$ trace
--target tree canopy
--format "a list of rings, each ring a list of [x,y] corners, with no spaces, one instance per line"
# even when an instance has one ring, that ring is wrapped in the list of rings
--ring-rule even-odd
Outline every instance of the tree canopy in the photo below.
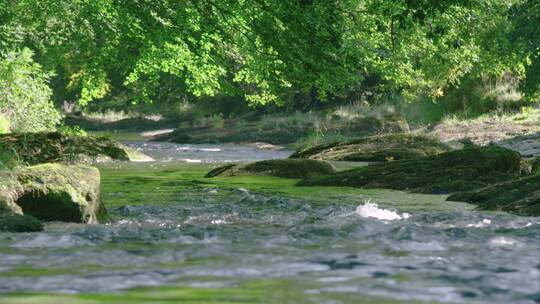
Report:
[[[539,91],[540,76],[539,43],[540,5],[538,0],[314,0],[275,1],[247,0],[0,0],[0,45],[2,56],[27,48],[36,53],[35,59],[47,73],[55,72],[51,84],[57,99],[76,100],[82,105],[119,91],[128,91],[134,101],[147,101],[185,94],[193,96],[238,95],[255,104],[281,102],[292,93],[315,92],[322,100],[359,89],[368,80],[379,90],[389,94],[398,94],[411,100],[420,95],[438,98],[451,86],[457,86],[464,77],[497,76],[511,72],[520,78],[530,97]]]

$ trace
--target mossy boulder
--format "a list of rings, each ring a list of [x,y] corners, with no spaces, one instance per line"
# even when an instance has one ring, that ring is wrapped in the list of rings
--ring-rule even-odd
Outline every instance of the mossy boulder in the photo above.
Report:
[[[420,158],[373,164],[371,165],[340,172],[333,174],[306,179],[297,184],[301,186],[323,185],[330,186],[347,186],[369,188],[384,188],[422,193],[449,193],[478,188],[517,177],[520,171],[520,154],[514,151],[494,146],[477,147],[443,153]]]
[[[12,154],[12,157],[23,163],[31,165],[43,163],[58,162],[98,162],[114,160],[131,161],[140,161],[142,157],[140,152],[126,147],[110,139],[104,137],[82,136],[77,136],[67,135],[57,132],[44,132],[42,133],[6,134],[0,136],[0,151],[4,151],[5,154]],[[151,160],[147,156],[145,160]]]
[[[446,200],[453,201],[457,201],[468,202],[477,205],[479,209],[486,210],[505,211],[526,216],[540,216],[540,175],[535,175],[499,183],[483,188],[469,191],[461,192],[452,195]]]
[[[382,136],[371,136],[347,141],[343,141],[320,145],[301,150],[291,155],[291,158],[305,158],[321,160],[348,161],[365,161],[369,162],[376,161],[385,161],[407,159],[415,158],[447,152],[453,150],[447,145],[442,143],[436,139],[430,137],[408,134],[391,134]]]
[[[300,159],[281,159],[277,160],[268,160],[247,164],[235,165],[237,164],[231,164],[217,168],[209,172],[205,177],[245,175],[253,174],[260,175],[266,175],[289,178],[306,178],[334,173],[336,169],[330,164],[323,161]]]
[[[36,166],[19,168],[12,171],[0,171],[0,207],[1,213],[22,214],[31,215],[43,221],[59,221],[89,223],[95,223],[106,222],[108,217],[105,208],[100,199],[100,173],[96,168],[84,165],[41,164]]]
[[[0,232],[36,232],[43,231],[43,223],[35,217],[28,215],[24,215],[8,213],[0,214]]]

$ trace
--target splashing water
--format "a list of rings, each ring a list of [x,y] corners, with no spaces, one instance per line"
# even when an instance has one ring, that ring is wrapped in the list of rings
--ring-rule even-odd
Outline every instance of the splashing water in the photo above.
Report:
[[[367,218],[375,218],[383,220],[398,220],[410,218],[410,214],[406,213],[399,214],[399,213],[381,208],[379,208],[378,204],[367,201],[366,203],[357,207],[355,212],[361,216]]]

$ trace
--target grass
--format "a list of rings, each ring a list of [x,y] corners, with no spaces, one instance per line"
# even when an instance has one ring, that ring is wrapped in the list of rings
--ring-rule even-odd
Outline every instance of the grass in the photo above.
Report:
[[[516,112],[508,112],[502,113],[496,112],[486,113],[478,116],[474,118],[471,118],[457,114],[447,116],[440,122],[446,124],[456,124],[466,122],[473,123],[477,122],[500,121],[504,122],[529,123],[533,124],[540,125],[540,108],[530,107],[523,107],[520,111]]]
[[[90,121],[94,121],[104,123],[116,122],[122,120],[136,118],[140,117],[140,115],[135,113],[122,111],[107,110],[103,112],[95,112],[83,113],[83,116]]]
[[[299,140],[292,145],[295,150],[299,150],[319,145],[331,143],[336,142],[350,140],[354,138],[343,134],[335,133],[312,133],[312,134]]]
[[[540,133],[540,108],[530,107],[523,107],[520,112],[496,113],[487,113],[475,118],[468,118],[463,116],[455,115],[446,117],[438,124],[433,129],[430,133],[444,141],[453,141],[467,138],[478,144],[486,144],[490,142],[497,142],[518,136],[523,136]]]

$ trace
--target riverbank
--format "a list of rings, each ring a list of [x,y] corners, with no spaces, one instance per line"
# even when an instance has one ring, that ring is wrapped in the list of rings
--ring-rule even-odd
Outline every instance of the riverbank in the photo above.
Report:
[[[427,123],[418,121],[390,106],[369,107],[349,106],[319,112],[278,114],[244,117],[224,118],[216,115],[203,118],[188,117],[181,120],[177,119],[139,116],[115,120],[107,116],[100,119],[99,115],[74,117],[67,120],[68,124],[82,126],[93,134],[105,136],[122,141],[166,141],[185,144],[253,143],[262,142],[286,146],[290,149],[300,149],[322,144],[360,138],[365,136],[404,132],[431,137],[450,144],[459,143],[470,143],[480,145],[492,143],[518,151],[528,158],[540,154],[540,108],[526,108],[519,112],[503,114],[488,114],[475,118],[449,117]]]

